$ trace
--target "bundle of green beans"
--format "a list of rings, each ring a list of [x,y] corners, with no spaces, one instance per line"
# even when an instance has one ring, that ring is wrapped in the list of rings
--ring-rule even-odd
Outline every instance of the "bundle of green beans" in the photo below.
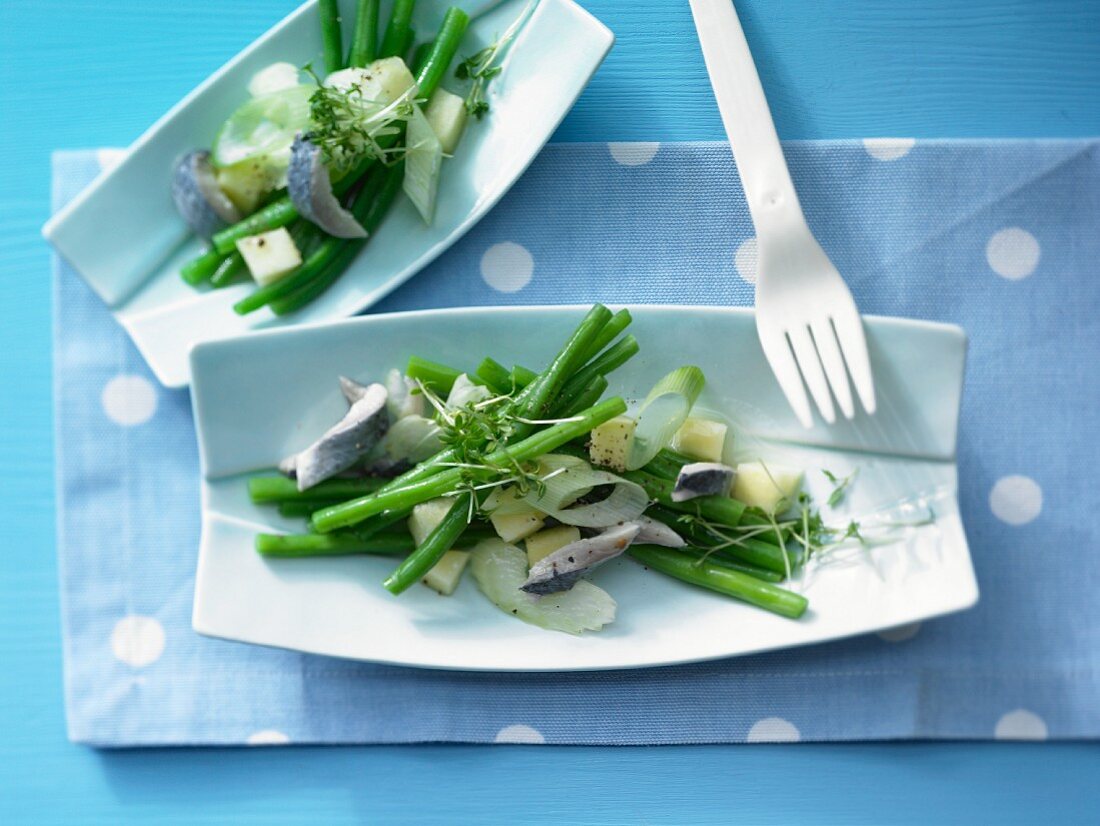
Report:
[[[181,267],[181,278],[192,286],[208,283],[217,288],[236,283],[246,273],[244,264],[235,244],[246,237],[293,225],[292,235],[300,248],[311,248],[299,267],[280,280],[257,290],[233,306],[241,316],[269,306],[276,315],[290,314],[316,299],[338,279],[388,213],[402,185],[403,164],[384,165],[374,158],[366,158],[333,184],[333,191],[368,233],[362,239],[337,239],[301,219],[288,194],[281,195],[249,216],[213,235],[211,249]],[[351,66],[363,66],[377,58],[407,55],[414,39],[411,21],[415,0],[396,0],[380,44],[378,40],[378,0],[358,0],[352,43],[346,61],[343,56],[341,25],[336,0],[320,0],[318,7],[322,35],[323,63],[327,74]],[[456,6],[447,10],[435,39],[419,50],[414,72],[419,99],[429,100],[453,61],[469,22],[468,14]],[[398,148],[404,139],[404,130],[378,141],[384,150]]]
[[[462,469],[455,467],[455,449],[446,449],[394,479],[331,479],[301,493],[293,481],[276,475],[251,478],[248,489],[254,503],[276,505],[284,515],[309,516],[312,533],[282,535],[260,534],[255,542],[258,552],[272,558],[357,554],[404,556],[400,564],[384,581],[385,588],[398,595],[425,576],[448,550],[468,547],[493,533],[479,512],[481,492],[470,490]],[[488,357],[468,376],[507,397],[510,411],[521,422],[505,445],[485,454],[479,478],[490,483],[509,474],[517,463],[530,462],[551,451],[588,456],[578,444],[595,427],[627,410],[622,398],[599,400],[608,385],[606,375],[637,353],[637,343],[630,334],[619,337],[631,322],[628,310],[614,314],[598,304],[590,310],[547,367],[539,373],[520,367],[509,370]],[[647,567],[682,581],[739,599],[790,618],[800,616],[806,608],[805,598],[776,586],[796,561],[776,536],[763,532],[722,547],[703,525],[737,528],[750,513],[743,504],[727,497],[705,497],[680,504],[670,499],[671,481],[690,458],[665,448],[641,471],[627,473],[624,477],[643,486],[654,502],[645,513],[677,530],[690,544],[680,549],[634,546],[627,553]],[[410,358],[405,374],[444,397],[463,371],[416,355]],[[408,532],[405,521],[416,505],[446,495],[455,500],[442,520],[418,546]],[[698,524],[684,518],[687,514],[707,520]],[[568,394],[571,385],[584,386]]]

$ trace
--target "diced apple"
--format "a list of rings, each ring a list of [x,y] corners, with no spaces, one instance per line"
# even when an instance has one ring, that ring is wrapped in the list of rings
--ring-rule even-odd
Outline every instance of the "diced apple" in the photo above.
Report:
[[[301,254],[286,228],[279,228],[271,231],[243,238],[235,243],[255,281],[262,286],[276,282],[302,264]]]
[[[242,213],[248,214],[253,212],[267,195],[280,184],[281,173],[262,158],[252,158],[218,169],[216,175],[218,186],[222,191]]]
[[[692,457],[711,462],[718,462],[722,460],[724,445],[728,429],[725,423],[694,417],[688,417],[673,436],[671,448]]]
[[[423,111],[428,122],[439,139],[443,152],[448,155],[454,154],[466,126],[468,113],[463,98],[439,87],[433,94]]]
[[[442,595],[449,596],[454,592],[458,585],[469,558],[469,552],[454,550],[450,550],[444,554],[436,564],[424,577],[421,582]]]
[[[619,472],[625,472],[637,422],[628,416],[617,416],[591,430],[589,448],[589,457],[594,464],[608,467]]]
[[[521,498],[515,488],[496,488],[483,502],[483,509],[490,514],[490,521],[500,538],[506,542],[513,543],[525,538],[541,530],[544,525],[544,516]]]
[[[737,466],[732,496],[748,505],[758,507],[768,513],[776,513],[783,502],[789,507],[793,502],[802,484],[803,478],[802,471],[781,465],[759,461],[742,463]]]
[[[525,543],[528,561],[528,565],[532,566],[545,557],[564,546],[580,540],[581,536],[579,528],[568,525],[562,525],[551,528],[544,529],[526,538]]]
[[[490,520],[499,537],[504,541],[511,544],[527,537],[541,530],[544,525],[544,519],[541,514],[533,509],[526,512],[510,513],[495,512],[490,516]]]
[[[357,95],[361,100],[374,102],[384,106],[394,101],[405,92],[415,85],[415,79],[404,62],[400,57],[389,57],[377,60],[362,68],[356,67],[347,68],[330,74],[325,81],[326,86],[346,91],[357,87]]]
[[[449,497],[442,497],[415,505],[407,522],[409,531],[417,545],[421,544],[424,540],[439,524],[449,511],[455,500]]]

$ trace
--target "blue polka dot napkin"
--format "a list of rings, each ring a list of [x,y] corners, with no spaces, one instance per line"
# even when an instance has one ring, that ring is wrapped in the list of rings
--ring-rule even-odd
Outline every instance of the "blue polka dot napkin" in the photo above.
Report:
[[[879,140],[788,144],[786,149],[808,220],[866,312],[956,322],[969,330],[971,346],[959,444],[960,498],[983,596],[977,608],[963,614],[829,645],[699,665],[612,673],[541,675],[435,672],[341,661],[202,638],[189,625],[199,530],[199,474],[188,395],[160,388],[103,305],[62,261],[55,262],[55,354],[59,523],[67,711],[71,738],[100,746],[454,741],[604,744],[924,738],[1075,738],[1100,736],[1100,487],[1094,479],[1100,459],[1100,141],[943,141]],[[375,308],[378,312],[455,305],[603,302],[751,303],[756,256],[752,230],[728,148],[721,144],[550,145],[499,206],[449,252]],[[55,207],[72,198],[114,155],[104,152],[64,152],[55,156]]]

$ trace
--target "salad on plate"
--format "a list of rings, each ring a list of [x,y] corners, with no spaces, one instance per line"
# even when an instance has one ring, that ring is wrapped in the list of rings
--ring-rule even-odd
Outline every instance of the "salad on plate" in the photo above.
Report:
[[[431,224],[446,160],[457,151],[470,118],[479,119],[489,110],[485,86],[502,72],[504,54],[535,6],[530,2],[494,43],[465,58],[458,54],[470,19],[460,7],[448,9],[433,39],[419,44],[411,25],[415,0],[396,0],[384,32],[379,33],[379,0],[358,0],[350,50],[343,54],[341,24],[335,0],[322,0],[318,6],[324,52],[323,68],[278,62],[256,72],[248,86],[249,97],[219,128],[209,149],[189,151],[178,161],[172,179],[172,200],[191,230],[209,242],[209,249],[180,268],[183,280],[195,287],[217,289],[252,279],[257,288],[233,306],[243,316],[267,307],[278,316],[290,314],[315,300],[337,280],[376,231],[399,196],[407,197],[427,224]],[[456,57],[461,57],[451,77],[447,76]]]
[[[491,603],[509,615],[544,628],[574,633],[599,630],[615,619],[616,601],[597,583],[599,566],[619,557],[630,558],[649,570],[792,619],[805,615],[809,601],[789,585],[812,562],[836,548],[864,542],[858,524],[829,525],[803,488],[804,471],[733,446],[739,439],[726,418],[696,405],[706,381],[699,367],[685,364],[669,371],[635,405],[607,393],[610,375],[639,352],[640,343],[627,331],[632,315],[596,304],[540,372],[521,365],[509,367],[489,356],[467,372],[420,356],[367,384],[340,376],[347,414],[308,446],[283,460],[277,470],[248,479],[252,502],[277,507],[283,516],[305,518],[308,529],[298,533],[259,533],[255,549],[275,566],[291,558],[367,554],[401,558],[382,585],[394,595],[424,585],[447,597],[467,572]],[[838,505],[852,479],[826,473],[833,487],[827,505]]]

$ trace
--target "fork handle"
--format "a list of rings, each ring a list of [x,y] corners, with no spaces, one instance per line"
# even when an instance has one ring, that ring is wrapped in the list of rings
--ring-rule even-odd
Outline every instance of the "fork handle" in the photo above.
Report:
[[[707,69],[745,193],[748,205],[758,237],[805,226],[805,222],[752,56],[731,0],[689,0]]]

